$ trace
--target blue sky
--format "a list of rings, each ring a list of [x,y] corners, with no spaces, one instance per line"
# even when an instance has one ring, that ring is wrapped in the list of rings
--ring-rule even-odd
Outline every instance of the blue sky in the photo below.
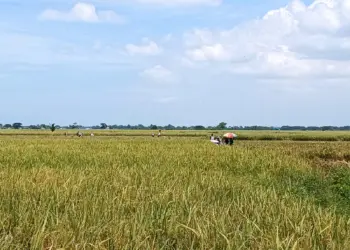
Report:
[[[350,125],[350,97],[350,3],[346,0],[287,1],[283,0],[246,1],[240,0],[90,0],[83,1],[65,0],[0,0],[0,123],[21,122],[25,124],[54,123],[67,125],[76,122],[89,125],[105,122],[109,124],[133,124],[214,125],[224,120],[231,125]]]

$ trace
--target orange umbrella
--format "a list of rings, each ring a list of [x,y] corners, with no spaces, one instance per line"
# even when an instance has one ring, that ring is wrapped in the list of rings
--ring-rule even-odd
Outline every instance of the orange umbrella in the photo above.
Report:
[[[236,134],[232,133],[226,133],[226,135],[225,133],[223,137],[226,138],[235,138],[238,136]]]

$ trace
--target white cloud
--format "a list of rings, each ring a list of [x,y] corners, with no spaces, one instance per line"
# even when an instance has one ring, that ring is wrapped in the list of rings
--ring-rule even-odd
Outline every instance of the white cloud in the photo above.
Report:
[[[230,60],[231,57],[226,49],[222,44],[215,44],[211,45],[206,45],[199,47],[201,48],[191,50],[187,52],[188,56],[194,60],[197,61],[207,61],[212,60],[223,61]]]
[[[185,6],[199,5],[203,5],[216,6],[221,4],[222,2],[222,0],[137,0],[138,2],[146,4],[160,5],[171,6],[176,6],[180,5]]]
[[[10,62],[15,61],[20,63],[35,62],[40,64],[89,62],[99,64],[129,63],[141,67],[145,67],[145,60],[153,60],[149,58],[141,60],[125,55],[125,51],[130,55],[162,55],[152,59],[157,59],[156,66],[142,72],[142,76],[158,81],[172,81],[179,76],[179,72],[175,74],[161,65],[171,65],[173,72],[178,72],[182,66],[191,68],[191,73],[202,71],[204,76],[207,72],[229,72],[233,74],[250,75],[261,77],[324,77],[329,78],[350,76],[350,0],[317,0],[308,6],[300,0],[293,0],[287,6],[267,12],[262,18],[244,23],[226,30],[198,29],[185,33],[183,37],[185,49],[183,55],[174,35],[164,36],[155,42],[146,38],[139,44],[127,44],[121,51],[112,46],[109,47],[100,42],[96,42],[91,48],[78,46],[40,37],[32,37],[10,34],[0,36],[0,62]],[[92,5],[79,3],[70,11],[66,13],[54,12],[57,19],[72,21],[102,22],[108,19]],[[171,49],[163,50],[164,46],[176,46]]]
[[[123,18],[115,13],[115,12],[110,10],[98,11],[94,5],[87,3],[78,2],[80,3],[75,4],[71,10],[67,11],[62,11],[51,9],[47,9],[38,17],[43,20],[57,21],[61,21],[74,22],[72,21],[81,22],[88,22],[93,23],[102,22],[115,23],[119,23],[123,22]]]
[[[138,3],[148,5],[160,6],[169,7],[174,7],[181,6],[185,7],[196,6],[217,6],[222,4],[223,0],[128,0],[128,2],[134,3]],[[111,3],[117,3],[121,1],[119,0],[91,0],[96,2]]]
[[[161,53],[162,51],[162,49],[156,43],[145,38],[143,41],[144,44],[142,45],[127,44],[125,47],[126,51],[131,55],[138,55],[136,54],[145,55],[157,55]]]
[[[187,65],[209,63],[213,66],[221,67],[236,74],[252,74],[282,77],[304,77],[309,76],[342,77],[349,76],[350,62],[350,0],[317,0],[308,6],[300,0],[293,0],[285,7],[269,11],[263,18],[245,23],[228,30],[219,30],[197,29],[184,35],[184,42],[186,48]]]
[[[143,76],[150,79],[161,82],[167,81],[166,82],[170,81],[174,79],[174,76],[172,72],[166,68],[161,65],[157,65],[149,69],[144,70],[141,74]]]

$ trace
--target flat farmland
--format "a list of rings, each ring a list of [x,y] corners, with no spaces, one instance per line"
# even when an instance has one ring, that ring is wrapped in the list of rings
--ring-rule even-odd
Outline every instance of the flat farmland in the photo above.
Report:
[[[250,131],[240,130],[238,131],[233,131],[239,136],[239,140],[281,140],[304,141],[350,141],[350,131]],[[13,129],[2,129],[0,132],[0,136],[56,136],[54,137],[62,136],[66,136],[70,137],[75,136],[78,130],[56,130],[54,133],[49,130],[37,130],[21,129],[17,130]],[[116,137],[151,137],[153,132],[157,137],[158,130],[79,130],[79,131],[84,133],[85,136],[89,136],[92,132],[95,136]],[[227,132],[233,132],[230,130],[225,131],[215,130],[166,130],[162,130],[162,136],[169,137],[189,137],[208,138],[212,134],[220,136]]]
[[[350,142],[242,141],[237,141],[233,147],[212,145],[207,139],[199,137],[167,137],[157,138],[136,136],[118,137],[95,137],[27,136],[0,136],[0,249],[229,249],[346,249],[350,244],[350,174],[349,170]]]

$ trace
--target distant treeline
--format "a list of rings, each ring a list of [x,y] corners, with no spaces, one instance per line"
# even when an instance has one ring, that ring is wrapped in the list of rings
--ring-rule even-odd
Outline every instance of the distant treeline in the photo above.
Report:
[[[141,124],[135,125],[109,125],[105,123],[101,123],[98,125],[92,126],[88,126],[80,125],[76,123],[66,126],[62,126],[54,124],[50,124],[24,125],[18,122],[19,123],[7,124],[0,124],[0,129],[50,129],[53,131],[57,129],[107,129],[130,130],[270,130],[293,131],[350,131],[350,126],[284,126],[280,127],[266,126],[229,126],[224,122],[219,123],[217,126],[204,126],[200,125],[190,126],[174,126],[170,124],[165,126],[161,126],[152,124],[147,126]]]

